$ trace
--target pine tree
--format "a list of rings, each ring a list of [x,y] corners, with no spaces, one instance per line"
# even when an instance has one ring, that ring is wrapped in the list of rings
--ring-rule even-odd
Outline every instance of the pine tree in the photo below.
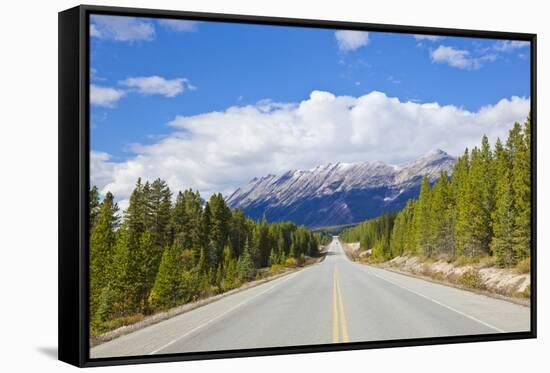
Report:
[[[181,251],[177,244],[173,244],[171,247],[166,249],[162,255],[159,267],[158,273],[155,279],[154,285],[149,296],[149,302],[154,309],[164,309],[176,306],[182,302],[184,298],[184,289],[182,280],[183,268],[183,264],[181,258]]]
[[[212,255],[210,252],[211,247],[210,243],[211,221],[211,211],[209,202],[207,202],[202,213],[200,218],[199,237],[199,241],[200,253],[205,255],[204,259],[207,266],[211,266],[211,259]]]
[[[410,250],[407,239],[408,239],[410,227],[412,221],[414,210],[414,202],[411,200],[409,200],[404,208],[397,215],[395,219],[394,225],[392,230],[390,242],[390,248],[391,256],[394,257],[402,255],[406,252]]]
[[[232,210],[232,216],[230,220],[229,235],[229,240],[231,247],[233,257],[239,257],[242,253],[245,241],[249,234],[247,219],[243,211],[239,209]]]
[[[189,228],[190,222],[190,218],[187,213],[187,210],[185,205],[184,194],[180,191],[177,195],[176,200],[171,212],[170,229],[170,235],[172,241],[177,241],[182,243],[190,241],[187,236]]]
[[[212,267],[216,267],[221,263],[223,249],[227,243],[231,216],[231,211],[227,206],[223,197],[221,194],[213,194],[210,199],[209,203],[211,214],[211,222],[209,235],[211,244],[211,263]]]
[[[249,245],[247,239],[244,246],[243,253],[238,261],[237,268],[238,273],[239,277],[242,281],[249,281],[254,279],[256,272],[254,264],[250,252]]]
[[[90,232],[93,228],[93,226],[99,213],[100,207],[100,199],[98,189],[95,185],[90,189],[89,196],[89,204],[90,226]]]
[[[129,276],[129,237],[127,222],[124,222],[116,233],[116,242],[113,251],[113,258],[109,270],[109,285],[111,292],[110,297],[111,309],[108,318],[124,316],[132,311],[130,294],[132,289],[135,285]]]
[[[531,244],[531,192],[530,171],[531,167],[530,158],[530,119],[529,117],[523,129],[517,122],[510,132],[508,143],[508,147],[511,153],[511,161],[512,165],[511,180],[514,202],[515,213],[514,224],[513,245],[516,258],[519,260],[529,257]]]
[[[455,202],[454,225],[454,237],[457,255],[467,255],[470,246],[471,240],[470,222],[471,210],[469,174],[470,162],[468,149],[466,149],[464,155],[459,158],[453,170],[451,188]]]
[[[454,254],[454,244],[452,230],[453,227],[451,194],[448,175],[443,171],[433,188],[431,209],[430,236],[430,241],[433,242],[434,253]]]
[[[90,236],[90,263],[89,267],[90,273],[90,314],[93,318],[98,307],[103,290],[108,284],[109,268],[112,258],[115,241],[115,230],[118,220],[117,214],[118,208],[111,193],[109,191],[105,197],[100,206],[98,214]]]
[[[467,232],[468,240],[466,248],[464,252],[467,256],[475,257],[480,255],[489,253],[489,244],[492,238],[491,225],[491,214],[493,203],[493,189],[492,184],[494,180],[492,173],[490,162],[492,157],[489,150],[486,151],[490,154],[484,157],[482,152],[478,148],[474,148],[471,154],[470,169],[468,180],[469,185],[466,197],[468,205],[469,218],[467,222]]]
[[[495,209],[492,214],[492,227],[494,234],[491,244],[491,249],[493,254],[496,258],[497,264],[502,267],[514,265],[517,261],[516,253],[514,252],[513,241],[515,217],[514,201],[511,183],[511,162],[509,153],[503,146],[499,138],[496,144],[495,150],[496,168],[496,183],[495,192],[496,200]]]
[[[170,244],[170,231],[171,209],[171,193],[165,181],[157,178],[151,185],[150,192],[148,196],[148,207],[150,208],[151,224],[148,228],[151,233],[154,244],[161,250]]]
[[[144,193],[144,188],[141,181],[141,178],[138,179],[129,200],[129,205],[125,212],[125,219],[128,223],[128,229],[137,236],[135,240],[136,242],[139,237],[146,229],[146,213]]]
[[[433,243],[430,239],[431,205],[431,191],[429,181],[426,175],[424,177],[421,184],[420,192],[414,215],[414,223],[416,246],[416,250],[426,256],[431,256],[433,249]]]

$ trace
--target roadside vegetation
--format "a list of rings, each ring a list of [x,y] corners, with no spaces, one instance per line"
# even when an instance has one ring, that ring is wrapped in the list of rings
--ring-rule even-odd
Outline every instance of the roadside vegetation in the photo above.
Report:
[[[523,125],[514,124],[505,143],[498,139],[492,149],[486,136],[482,138],[481,147],[474,147],[470,152],[467,148],[463,155],[459,157],[450,177],[443,172],[432,186],[424,176],[418,199],[410,200],[401,211],[387,213],[375,219],[371,219],[344,231],[340,236],[344,242],[360,242],[360,252],[370,251],[368,256],[360,256],[361,260],[373,263],[385,262],[401,256],[419,256],[425,262],[444,259],[457,265],[475,264],[480,267],[513,268],[519,273],[530,273],[531,227],[531,185],[530,180],[531,161],[530,116]],[[478,287],[480,282],[476,273],[468,272],[458,281],[470,287]]]
[[[265,218],[261,222],[247,218],[241,210],[230,210],[221,194],[213,194],[207,203],[202,200],[200,194],[191,190],[178,192],[174,202],[170,190],[164,180],[158,179],[150,183],[138,179],[130,198],[127,210],[121,216],[113,195],[108,192],[101,200],[97,187],[90,189],[90,263],[89,267],[90,289],[90,333],[92,337],[110,330],[139,321],[147,315],[239,287],[246,282],[276,274],[297,266],[307,264],[308,258],[318,256],[319,246],[330,241],[330,235],[311,232],[290,222],[268,223]]]

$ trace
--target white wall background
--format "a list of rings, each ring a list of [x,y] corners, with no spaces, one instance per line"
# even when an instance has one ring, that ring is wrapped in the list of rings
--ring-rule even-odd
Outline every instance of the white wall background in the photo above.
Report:
[[[0,326],[0,370],[6,372],[29,371],[68,371],[74,368],[55,360],[57,345],[57,12],[78,4],[75,0],[52,2],[9,1],[3,3],[0,27],[0,94],[1,100],[0,119]],[[548,196],[550,152],[544,145],[550,141],[550,131],[547,125],[549,110],[550,27],[544,2],[535,0],[486,2],[476,0],[444,1],[438,0],[310,1],[284,0],[181,0],[92,1],[97,4],[214,12],[382,23],[512,31],[538,33],[538,146],[539,293],[539,338],[535,340],[498,342],[270,357],[120,367],[108,368],[118,372],[164,371],[208,372],[253,371],[272,372],[311,371],[326,372],[348,370],[363,371],[442,372],[488,371],[495,372],[542,371],[549,366],[550,334],[548,288],[550,259],[546,251],[549,245],[548,212],[550,201]]]

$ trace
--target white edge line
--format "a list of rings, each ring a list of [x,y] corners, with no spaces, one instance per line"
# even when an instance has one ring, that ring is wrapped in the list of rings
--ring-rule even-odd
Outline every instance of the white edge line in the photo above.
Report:
[[[410,292],[416,295],[428,300],[463,316],[479,323],[483,325],[500,333],[506,333],[506,331],[494,326],[475,317],[460,311],[452,307],[434,299],[411,289],[395,282],[384,278],[373,272],[372,270],[367,271],[374,276],[380,279]]]
[[[149,353],[149,355],[157,354],[159,352],[177,342],[200,329],[223,317],[233,311],[241,307],[249,302],[254,299],[268,292],[274,288],[285,282],[308,269],[308,268],[298,271],[293,275],[291,275],[274,284],[266,289],[255,295],[251,297],[246,299],[232,307],[201,324],[181,335],[171,341]]]

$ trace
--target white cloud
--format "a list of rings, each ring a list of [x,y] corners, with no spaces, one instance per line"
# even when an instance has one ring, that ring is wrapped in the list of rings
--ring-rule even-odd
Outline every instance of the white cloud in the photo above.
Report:
[[[340,30],[335,32],[335,36],[338,44],[339,49],[343,51],[352,51],[357,49],[368,44],[369,42],[369,33],[361,31]]]
[[[90,36],[93,37],[99,38],[101,37],[101,33],[100,32],[96,26],[95,24],[90,24]]]
[[[453,67],[464,69],[470,69],[473,67],[473,63],[469,52],[465,50],[461,50],[446,46],[439,46],[438,48],[431,52],[432,61],[440,63],[445,63]]]
[[[110,162],[111,157],[108,153],[95,151],[92,150],[90,153],[90,175],[93,175],[94,185],[104,185],[108,183],[112,180],[113,171],[115,167],[115,163]]]
[[[224,111],[212,112],[191,116],[177,116],[169,125],[174,129],[171,134],[151,145],[138,145],[133,147],[134,156],[123,162],[112,162],[105,153],[92,154],[91,180],[105,192],[109,190],[120,200],[127,200],[137,178],[153,179],[159,177],[165,179],[174,191],[190,187],[199,189],[205,197],[214,192],[230,193],[237,187],[247,183],[253,177],[295,169],[306,169],[329,162],[353,162],[379,160],[394,164],[400,164],[417,158],[438,147],[454,155],[461,154],[466,146],[478,145],[483,134],[487,134],[493,143],[498,136],[504,138],[514,121],[523,121],[529,110],[529,99],[516,97],[505,99],[474,112],[450,105],[443,106],[436,103],[403,102],[379,92],[372,92],[361,97],[337,96],[327,92],[313,91],[308,99],[297,103],[278,103],[267,100],[253,105],[230,107]]]
[[[443,63],[456,68],[470,70],[475,70],[481,68],[484,62],[491,62],[496,60],[497,56],[494,54],[486,54],[478,56],[473,56],[468,50],[458,49],[448,46],[440,45],[439,47],[431,51],[430,54],[432,61],[436,63]]]
[[[494,49],[498,51],[505,52],[509,52],[518,49],[525,48],[530,46],[530,43],[527,41],[505,40],[503,41],[499,41],[494,45]]]
[[[152,95],[156,94],[165,96],[166,97],[173,97],[187,90],[194,90],[197,88],[191,84],[188,79],[182,78],[178,78],[169,80],[159,76],[150,76],[146,77],[130,77],[125,80],[119,82],[120,85],[133,89],[142,94],[147,95]]]
[[[115,107],[117,102],[125,95],[124,91],[109,87],[105,87],[92,84],[90,86],[90,104],[92,105],[104,107],[111,108]]]
[[[416,40],[419,41],[425,40],[434,42],[439,40],[443,38],[442,36],[430,35],[413,35]]]
[[[132,17],[122,16],[98,15],[94,15],[91,17],[90,36],[97,38],[124,42],[143,41],[153,40],[155,34],[155,30],[153,24],[143,19]]]
[[[196,21],[183,20],[171,19],[159,19],[159,24],[165,27],[174,31],[181,32],[192,32],[197,30],[197,25],[200,23]]]

